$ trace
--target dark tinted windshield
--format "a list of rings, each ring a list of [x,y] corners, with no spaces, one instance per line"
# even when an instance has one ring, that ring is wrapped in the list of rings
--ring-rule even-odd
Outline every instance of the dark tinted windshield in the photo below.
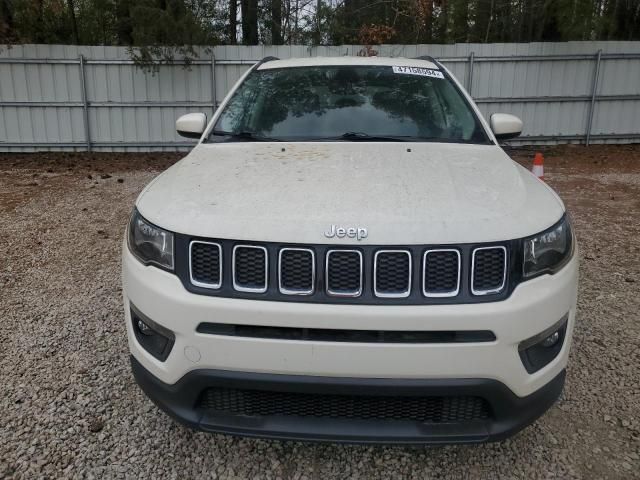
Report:
[[[486,143],[488,139],[470,107],[452,82],[438,70],[407,68],[387,66],[317,66],[254,71],[246,78],[224,109],[208,141],[250,140],[263,140],[267,139],[292,141],[315,140],[365,139],[372,137],[402,140]]]

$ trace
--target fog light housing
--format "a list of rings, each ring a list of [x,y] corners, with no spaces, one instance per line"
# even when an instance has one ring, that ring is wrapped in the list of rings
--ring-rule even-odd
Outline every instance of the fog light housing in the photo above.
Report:
[[[568,317],[567,313],[561,320],[548,329],[520,343],[518,347],[520,357],[527,372],[531,374],[539,370],[548,364],[558,356],[563,346],[567,327]]]
[[[136,339],[141,347],[157,359],[161,361],[165,361],[171,351],[175,341],[175,337],[174,333],[154,322],[143,314],[132,304],[130,304],[130,310],[133,329]]]

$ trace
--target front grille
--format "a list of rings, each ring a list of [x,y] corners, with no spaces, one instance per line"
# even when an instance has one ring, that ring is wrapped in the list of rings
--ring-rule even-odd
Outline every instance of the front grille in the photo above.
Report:
[[[490,418],[490,406],[484,398],[473,396],[383,396],[314,394],[225,388],[209,388],[204,391],[199,402],[199,407],[206,410],[247,417],[270,417],[274,416],[305,417],[351,420],[383,420],[410,421],[422,423],[456,423],[485,420]]]
[[[362,271],[362,255],[359,251],[353,250],[332,250],[327,253],[326,279],[327,277],[327,293],[336,296],[351,296],[355,297],[361,295],[363,278]]]
[[[221,245],[212,242],[194,241],[190,245],[190,277],[193,284],[201,287],[218,289],[221,285],[222,270],[221,253]]]
[[[268,266],[267,259],[267,250],[263,247],[239,245],[234,247],[233,262],[233,272],[234,288],[240,291],[261,293],[267,290],[267,270]]]
[[[506,249],[503,247],[483,247],[475,249],[473,253],[472,276],[472,293],[475,295],[485,295],[499,292],[505,287],[506,265]]]
[[[522,252],[518,240],[497,244],[460,244],[449,246],[408,245],[388,248],[376,245],[343,246],[280,244],[270,242],[246,243],[234,240],[194,238],[176,233],[175,255],[176,273],[188,291],[202,295],[310,303],[411,305],[471,303],[498,301],[507,298],[521,279],[521,269],[515,267],[521,264]]]
[[[423,292],[426,297],[445,297],[457,295],[459,291],[460,279],[460,254],[458,250],[452,249],[442,249],[438,250],[429,250],[424,254],[423,265]]]
[[[395,250],[383,250],[376,252],[374,260],[374,291],[376,296],[381,297],[394,297],[401,298],[409,295],[411,288],[411,255],[409,251]]]
[[[313,251],[308,249],[284,248],[279,252],[279,286],[281,293],[290,295],[292,294],[305,295],[312,294],[314,289],[315,275],[315,260]]]

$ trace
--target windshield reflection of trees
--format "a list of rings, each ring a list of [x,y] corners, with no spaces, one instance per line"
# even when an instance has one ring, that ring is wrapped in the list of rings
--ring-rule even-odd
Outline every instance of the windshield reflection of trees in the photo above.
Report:
[[[378,69],[362,69],[347,67],[336,67],[329,69],[304,68],[297,71],[293,69],[258,72],[248,79],[224,112],[222,121],[235,132],[246,131],[267,135],[275,126],[291,117],[298,118],[308,115],[324,116],[329,110],[337,110],[350,107],[360,107],[367,104],[385,112],[392,119],[405,122],[410,120],[413,126],[408,126],[409,131],[417,128],[421,136],[438,137],[461,133],[461,127],[447,128],[447,123],[452,121],[448,106],[439,100],[435,90],[447,87],[446,80],[391,74]]]

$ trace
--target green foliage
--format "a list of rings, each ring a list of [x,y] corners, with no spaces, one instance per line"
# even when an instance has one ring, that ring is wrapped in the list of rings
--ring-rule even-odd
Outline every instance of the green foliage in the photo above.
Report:
[[[222,35],[223,31],[215,31],[215,11],[211,3],[203,0],[198,0],[187,3],[181,0],[152,0],[132,1],[128,0],[129,6],[127,11],[123,10],[123,14],[119,20],[121,25],[131,25],[130,29],[121,28],[130,37],[129,52],[134,61],[143,68],[157,70],[161,63],[173,63],[178,56],[187,66],[193,57],[198,57],[194,45],[210,46],[218,42],[218,35]]]
[[[198,54],[194,46],[210,47],[217,44],[256,43],[324,45],[359,44],[372,46],[381,43],[413,44],[418,43],[567,41],[572,40],[640,40],[640,0],[0,0],[0,43],[39,43],[120,45],[128,47],[132,58],[143,68],[156,70],[160,64],[182,60],[187,65]]]

